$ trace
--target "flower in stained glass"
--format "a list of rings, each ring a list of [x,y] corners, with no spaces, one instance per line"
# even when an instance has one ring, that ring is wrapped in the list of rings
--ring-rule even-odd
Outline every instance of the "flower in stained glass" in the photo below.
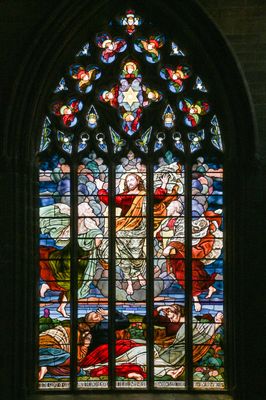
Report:
[[[70,66],[69,71],[70,76],[74,79],[78,81],[77,88],[80,92],[87,93],[89,93],[92,89],[92,83],[100,78],[101,74],[99,67],[93,65],[83,66],[79,64],[75,64]]]
[[[102,62],[109,64],[113,62],[118,54],[124,52],[127,47],[127,44],[125,40],[121,38],[116,38],[112,39],[110,35],[106,33],[103,33],[96,36],[96,42],[97,46],[104,50],[102,50],[101,58]]]
[[[183,80],[185,80],[189,78],[191,74],[191,71],[189,66],[182,65],[178,65],[175,69],[173,69],[169,67],[165,67],[161,69],[160,74],[161,77],[168,82],[168,86],[170,91],[174,93],[177,93],[182,91],[184,87],[183,84]]]
[[[150,38],[140,38],[135,41],[134,46],[134,47],[137,52],[144,53],[147,61],[150,63],[156,63],[160,60],[160,56],[159,49],[163,46],[165,42],[165,36],[161,34],[157,34],[159,35],[155,35],[148,37]]]

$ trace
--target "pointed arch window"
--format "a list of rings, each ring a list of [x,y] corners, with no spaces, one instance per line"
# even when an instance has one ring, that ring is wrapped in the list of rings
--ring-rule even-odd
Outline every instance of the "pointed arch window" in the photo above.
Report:
[[[38,156],[39,164],[40,290],[39,307],[40,317],[39,339],[38,390],[118,390],[125,389],[154,390],[226,390],[224,362],[223,221],[223,145],[219,122],[219,110],[212,102],[213,96],[211,82],[200,77],[192,64],[189,50],[183,49],[177,38],[168,36],[136,11],[127,9],[120,17],[109,21],[73,53],[73,61],[66,69],[51,95],[43,125]]]

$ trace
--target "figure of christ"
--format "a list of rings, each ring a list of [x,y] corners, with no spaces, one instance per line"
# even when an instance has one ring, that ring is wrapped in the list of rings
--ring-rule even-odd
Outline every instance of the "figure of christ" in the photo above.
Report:
[[[123,279],[127,284],[126,293],[131,296],[134,292],[134,282],[138,281],[140,287],[146,286],[146,281],[145,276],[146,270],[145,251],[144,251],[146,232],[146,223],[145,219],[146,209],[146,192],[142,178],[137,173],[128,173],[125,179],[124,187],[124,191],[116,196],[115,201],[117,207],[121,208],[120,216],[116,220],[116,230],[117,258],[118,264],[124,275]],[[164,174],[161,178],[162,185],[156,189],[154,196],[154,201],[155,205],[163,201],[167,193],[168,174]],[[108,205],[108,194],[106,190],[99,187],[98,195],[100,199],[104,204]],[[101,185],[101,180],[97,183]]]
[[[221,221],[220,215],[212,211],[206,211],[203,216],[192,221],[192,260],[191,264],[192,270],[192,293],[195,309],[198,313],[201,309],[201,305],[199,299],[200,294],[207,291],[206,299],[210,298],[217,289],[213,286],[216,276],[216,272],[210,275],[206,272],[202,259],[209,257],[211,263],[221,254],[222,242],[220,236],[221,232],[219,228]],[[173,274],[182,288],[185,288],[185,255],[184,232],[184,219],[176,217],[168,220],[161,229],[172,229],[174,238],[169,240],[167,246],[163,249],[163,254],[167,259],[167,268],[169,272]],[[182,208],[179,201],[174,201],[168,209],[169,217],[172,211],[175,216],[182,214]],[[162,235],[162,230],[159,235]]]

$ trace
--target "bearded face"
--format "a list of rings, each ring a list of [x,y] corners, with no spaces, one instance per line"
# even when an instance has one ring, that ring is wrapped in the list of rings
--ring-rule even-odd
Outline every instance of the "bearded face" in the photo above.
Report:
[[[136,176],[134,175],[128,175],[126,179],[126,183],[129,190],[129,191],[136,190],[134,189],[138,188],[139,182]]]

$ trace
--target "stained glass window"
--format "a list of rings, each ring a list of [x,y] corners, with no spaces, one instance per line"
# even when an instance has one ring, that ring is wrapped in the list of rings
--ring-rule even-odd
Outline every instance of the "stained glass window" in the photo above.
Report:
[[[226,390],[224,359],[224,305],[223,278],[224,274],[223,239],[223,146],[218,111],[212,103],[211,82],[201,78],[193,67],[188,49],[184,52],[179,46],[177,37],[168,37],[131,8],[106,25],[110,29],[97,32],[74,50],[71,65],[66,66],[64,76],[60,74],[51,94],[43,124],[39,152],[39,273],[39,339],[38,390],[119,390],[123,389],[158,390]]]

